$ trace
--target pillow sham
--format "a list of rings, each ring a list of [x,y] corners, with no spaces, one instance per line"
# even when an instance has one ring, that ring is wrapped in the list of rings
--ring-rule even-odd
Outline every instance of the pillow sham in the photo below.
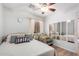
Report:
[[[10,44],[11,43],[15,43],[15,41],[17,37],[18,36],[11,36]]]
[[[17,36],[21,37],[25,36],[25,34],[21,34],[11,33],[13,34],[9,34],[8,33],[6,42],[11,43],[13,43],[15,40],[15,35],[17,38]]]
[[[27,42],[30,42],[32,40],[32,36],[28,35],[26,35],[22,37],[16,37],[15,41],[15,45],[16,44]]]

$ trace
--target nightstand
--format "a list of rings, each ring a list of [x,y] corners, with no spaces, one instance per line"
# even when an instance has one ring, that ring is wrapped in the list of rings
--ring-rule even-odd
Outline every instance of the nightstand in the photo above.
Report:
[[[51,39],[50,38],[47,42],[47,44],[51,46],[52,44],[53,46],[53,40]]]
[[[2,38],[0,38],[0,46],[2,42]]]

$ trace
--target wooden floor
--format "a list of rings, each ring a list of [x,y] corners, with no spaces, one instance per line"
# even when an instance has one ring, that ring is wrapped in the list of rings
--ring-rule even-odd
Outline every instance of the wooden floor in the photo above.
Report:
[[[55,50],[56,56],[79,56],[77,54],[64,49],[56,46],[55,45],[51,46],[56,49]]]

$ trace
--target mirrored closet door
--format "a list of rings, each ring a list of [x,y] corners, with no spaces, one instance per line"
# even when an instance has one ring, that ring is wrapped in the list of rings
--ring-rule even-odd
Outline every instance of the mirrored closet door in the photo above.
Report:
[[[74,43],[75,39],[74,41],[75,37],[75,22],[76,21],[72,20],[66,24],[68,24],[68,25],[67,38],[68,42]]]
[[[54,39],[67,41],[73,43],[74,43],[75,33],[75,21],[73,20],[69,20],[71,21],[64,21],[60,22],[52,23],[52,26],[51,26],[53,30],[51,30],[51,35],[54,36]]]

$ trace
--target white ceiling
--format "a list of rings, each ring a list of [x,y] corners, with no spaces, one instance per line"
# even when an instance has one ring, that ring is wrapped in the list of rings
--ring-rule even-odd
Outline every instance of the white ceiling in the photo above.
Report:
[[[35,15],[42,17],[46,17],[49,13],[42,14],[41,12],[43,11],[38,10],[34,10],[28,7],[29,3],[4,3],[3,6],[9,9],[14,10],[23,11],[27,11]],[[56,8],[56,11],[60,11],[59,10],[63,12],[68,12],[73,10],[77,8],[78,6],[79,8],[79,3],[56,3],[55,5],[54,3],[54,8]],[[53,11],[52,13],[54,13]]]

